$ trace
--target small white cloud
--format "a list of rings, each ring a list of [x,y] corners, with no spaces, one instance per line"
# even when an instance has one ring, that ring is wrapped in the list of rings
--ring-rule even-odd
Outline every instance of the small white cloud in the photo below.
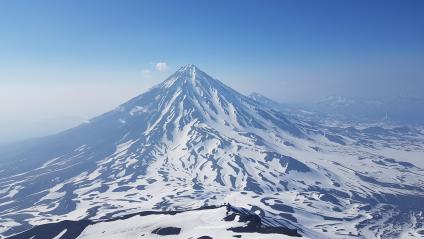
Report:
[[[159,62],[155,64],[155,69],[158,71],[163,72],[167,70],[168,68],[168,66],[166,62]]]
[[[145,69],[142,71],[143,77],[148,78],[150,78],[151,74],[151,71],[149,69]]]

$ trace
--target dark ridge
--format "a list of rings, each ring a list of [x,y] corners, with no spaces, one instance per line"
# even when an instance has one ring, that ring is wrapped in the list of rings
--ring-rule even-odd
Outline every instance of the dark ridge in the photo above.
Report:
[[[243,233],[257,233],[268,234],[273,233],[278,234],[282,234],[295,237],[301,237],[297,229],[293,229],[285,226],[281,224],[278,226],[270,226],[265,224],[260,216],[245,209],[239,208],[234,207],[230,205],[227,205],[227,211],[239,215],[239,222],[244,222],[248,224],[245,226],[235,227],[227,229],[234,232]],[[235,217],[226,216],[228,217],[224,218],[229,221],[235,219]]]
[[[292,229],[284,227],[280,227],[266,226],[261,223],[261,220],[259,216],[251,214],[252,215],[240,215],[240,217],[239,221],[241,222],[245,222],[248,224],[245,226],[229,228],[228,230],[235,232],[242,233],[254,233],[271,234],[269,233],[282,234],[287,235],[295,237],[301,237],[301,236],[297,231],[296,229]]]
[[[67,221],[63,221],[56,223],[51,223],[37,226],[29,230],[19,234],[7,238],[10,239],[44,239],[53,238],[60,234],[64,230],[66,229],[66,233],[59,238],[64,239],[73,239],[77,238],[88,225],[92,224],[92,222],[88,220],[75,221],[71,221],[65,220]]]

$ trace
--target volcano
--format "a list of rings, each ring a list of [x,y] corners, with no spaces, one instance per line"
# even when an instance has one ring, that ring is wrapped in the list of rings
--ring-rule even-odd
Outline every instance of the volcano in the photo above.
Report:
[[[258,215],[262,223],[297,230],[303,237],[320,238],[344,238],[348,237],[385,238],[423,234],[424,171],[416,160],[405,160],[403,156],[413,152],[424,157],[424,138],[420,129],[404,131],[404,128],[356,128],[352,126],[329,126],[303,120],[283,113],[275,108],[239,93],[193,65],[186,65],[158,85],[114,109],[75,128],[50,136],[0,148],[0,232],[3,237],[25,235],[20,233],[40,226],[65,220],[101,222],[147,210],[166,212],[191,210],[208,206],[230,204]]]

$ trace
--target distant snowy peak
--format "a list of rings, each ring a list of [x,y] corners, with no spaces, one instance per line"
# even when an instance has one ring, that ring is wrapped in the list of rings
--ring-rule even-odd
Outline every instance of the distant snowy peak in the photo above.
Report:
[[[353,99],[347,97],[341,96],[328,96],[323,100],[317,103],[320,104],[324,104],[326,105],[335,107],[346,106],[352,105],[357,103],[357,101]]]
[[[373,100],[359,99],[342,96],[328,96],[323,100],[316,103],[319,105],[330,107],[362,107],[380,107],[384,105],[385,104],[381,101],[377,100]]]
[[[273,100],[272,100],[265,96],[261,94],[256,92],[251,92],[253,93],[249,94],[249,97],[257,101],[262,103],[271,105],[278,104],[280,104]]]

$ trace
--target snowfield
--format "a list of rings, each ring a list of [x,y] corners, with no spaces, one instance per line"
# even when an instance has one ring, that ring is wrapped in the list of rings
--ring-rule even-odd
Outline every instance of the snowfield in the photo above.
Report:
[[[242,238],[254,239],[265,238],[293,238],[293,237],[275,233],[270,233],[266,234],[255,232],[236,232],[229,230],[231,228],[244,227],[247,223],[237,221],[237,217],[234,221],[226,221],[227,213],[225,207],[215,209],[203,210],[183,212],[177,215],[153,215],[144,217],[142,216],[135,216],[125,220],[108,222],[96,224],[87,228],[78,238],[85,239],[97,239],[101,234],[101,238],[152,238],[163,238],[163,235],[152,233],[159,228],[165,229],[168,228],[179,228],[181,231],[177,234],[167,235],[167,238],[199,238],[203,237],[218,238],[233,238],[239,234]]]
[[[410,238],[424,236],[424,168],[424,131],[418,127],[334,124],[311,121],[285,114],[261,102],[237,92],[192,65],[186,65],[162,83],[116,108],[77,127],[52,136],[0,149],[0,188],[0,237],[6,237],[19,234],[37,226],[69,220],[105,220],[148,210],[163,211],[188,210],[208,205],[222,205],[226,203],[247,209],[264,218],[293,225],[303,237],[312,238]],[[240,222],[222,222],[223,208],[219,208],[209,211],[186,211],[177,218],[167,215],[151,215],[144,221],[135,216],[125,220],[125,224],[114,221],[90,225],[81,234],[81,238],[126,238],[137,238],[143,233],[154,239],[149,233],[157,227],[172,226],[182,228],[178,238],[195,238],[207,232],[216,233],[215,238],[232,238],[232,234],[226,229]],[[241,238],[269,238],[273,235],[249,233]]]

